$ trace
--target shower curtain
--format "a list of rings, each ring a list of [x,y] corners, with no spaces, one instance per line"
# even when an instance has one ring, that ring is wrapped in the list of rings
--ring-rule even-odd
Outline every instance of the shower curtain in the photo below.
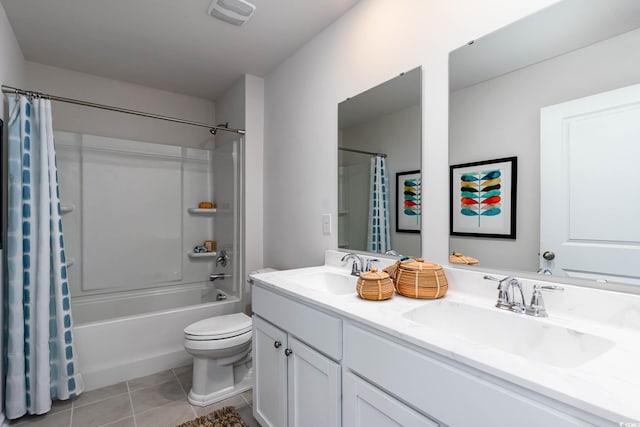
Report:
[[[50,101],[19,96],[9,98],[8,197],[7,267],[8,288],[5,295],[6,330],[6,367],[5,414],[11,420],[26,414],[41,414],[50,411],[52,399],[68,399],[80,393],[84,387],[82,378],[78,370],[77,358],[74,350],[69,287],[63,237]]]
[[[372,252],[383,253],[391,249],[389,213],[388,209],[387,174],[385,160],[382,156],[376,156],[371,159],[370,189],[368,229],[367,246],[367,250]]]

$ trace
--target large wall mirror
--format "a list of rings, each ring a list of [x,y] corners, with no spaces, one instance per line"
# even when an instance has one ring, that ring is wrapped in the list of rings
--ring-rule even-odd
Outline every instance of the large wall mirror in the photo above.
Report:
[[[577,281],[586,285],[619,288],[636,292],[640,286],[617,286],[618,283],[640,285],[640,197],[636,191],[640,160],[640,0],[564,0],[460,48],[450,53],[450,95],[449,158],[451,173],[450,213],[452,220],[450,250],[478,260],[477,268],[515,272],[537,272],[542,279]],[[516,223],[515,236],[490,236],[486,231],[499,214]],[[508,176],[508,172],[493,160],[517,157],[517,181]],[[478,232],[474,235],[456,235],[454,221],[473,221]],[[512,182],[516,187],[516,196],[505,190]],[[514,213],[505,208],[512,200],[515,204]]]
[[[338,105],[338,210],[338,248],[354,251],[384,253],[393,250],[405,255],[419,256],[421,249],[420,231],[421,213],[421,68],[416,68],[344,101]]]

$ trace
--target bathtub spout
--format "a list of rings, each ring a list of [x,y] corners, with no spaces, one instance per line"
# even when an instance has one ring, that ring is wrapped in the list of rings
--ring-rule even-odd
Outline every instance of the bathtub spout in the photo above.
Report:
[[[231,274],[217,273],[211,273],[209,277],[209,281],[222,280],[226,278],[231,277]]]

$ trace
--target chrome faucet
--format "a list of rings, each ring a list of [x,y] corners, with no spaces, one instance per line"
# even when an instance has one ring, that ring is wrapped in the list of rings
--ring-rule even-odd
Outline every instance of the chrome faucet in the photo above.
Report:
[[[400,258],[400,261],[404,261],[409,259],[409,257],[405,255],[404,255],[396,250],[392,249],[385,251],[385,255],[389,255],[396,256]]]
[[[363,270],[364,265],[361,257],[353,253],[348,253],[342,257],[341,261],[344,262],[348,261],[349,259],[353,259],[352,264],[351,275],[355,276],[359,276]]]
[[[362,272],[367,272],[371,270],[374,262],[379,262],[379,259],[373,258],[369,258],[363,257],[362,259],[364,262],[364,267]]]
[[[226,267],[228,263],[232,262],[231,261],[230,257],[225,249],[222,249],[216,259],[216,266],[221,265],[222,267]]]
[[[226,278],[231,277],[231,274],[217,273],[211,273],[209,276],[209,281],[223,280]]]
[[[536,317],[548,317],[542,296],[542,290],[558,292],[564,292],[564,287],[553,285],[544,285],[534,284],[532,297],[529,305],[526,305],[521,282],[513,276],[509,276],[502,279],[498,279],[492,276],[485,275],[484,279],[498,282],[498,300],[495,306],[498,308],[513,311],[517,313],[524,313]],[[520,302],[516,303],[513,288],[519,289],[521,298]]]
[[[516,278],[512,276],[509,276],[502,279],[498,279],[492,276],[486,275],[485,274],[484,279],[498,282],[498,299],[495,306],[498,308],[513,311],[519,313],[525,313],[526,305],[521,282]],[[513,288],[518,289],[521,297],[520,302],[516,303],[515,300],[515,292]]]
[[[529,306],[526,307],[526,314],[537,317],[548,317],[548,315],[544,303],[541,290],[544,290],[556,292],[563,292],[565,288],[556,285],[542,286],[538,284],[534,284],[532,298]]]

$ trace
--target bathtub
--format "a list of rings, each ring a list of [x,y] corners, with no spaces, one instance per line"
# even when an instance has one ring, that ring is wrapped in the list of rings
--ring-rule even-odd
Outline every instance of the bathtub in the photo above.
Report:
[[[127,315],[105,320],[86,321],[86,315],[92,308],[99,314],[109,310],[109,300],[95,300],[78,302],[78,319],[74,312],[74,328],[76,348],[79,360],[79,366],[82,373],[87,391],[187,364],[192,360],[183,348],[183,329],[189,324],[208,317],[229,314],[241,311],[240,298],[227,294],[226,300],[152,311],[139,314]]]

